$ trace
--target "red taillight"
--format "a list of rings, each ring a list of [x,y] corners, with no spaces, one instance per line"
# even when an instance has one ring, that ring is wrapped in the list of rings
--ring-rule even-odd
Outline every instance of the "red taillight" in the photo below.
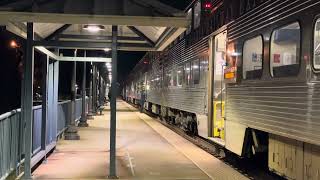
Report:
[[[204,8],[209,9],[213,8],[212,7],[212,4],[209,2],[208,2],[204,4]]]

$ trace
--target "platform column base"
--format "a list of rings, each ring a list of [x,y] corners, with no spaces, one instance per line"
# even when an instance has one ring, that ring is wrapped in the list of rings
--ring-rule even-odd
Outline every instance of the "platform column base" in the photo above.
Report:
[[[119,179],[119,177],[117,176],[110,176],[110,175],[106,178],[111,179]]]
[[[64,139],[67,140],[80,140],[80,137],[76,128],[76,127],[73,126],[69,126],[64,135]]]
[[[90,113],[87,115],[87,119],[91,119],[90,120],[94,119],[93,115],[94,114]]]
[[[90,125],[86,122],[88,121],[80,121],[78,125],[78,127],[88,127]]]

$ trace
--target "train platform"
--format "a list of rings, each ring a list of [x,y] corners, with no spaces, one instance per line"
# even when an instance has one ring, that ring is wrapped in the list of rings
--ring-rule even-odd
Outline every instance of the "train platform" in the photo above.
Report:
[[[229,180],[236,179],[248,179],[231,167],[194,145],[166,127],[153,118],[141,113],[135,108],[123,101],[118,100],[117,123],[117,172],[120,179],[158,179],[169,180],[173,179],[186,180],[225,179]],[[33,179],[108,179],[109,147],[109,124],[110,115],[108,106],[104,111],[102,116],[95,116],[94,119],[89,121],[89,128],[78,128],[81,140],[77,141],[67,141],[63,140],[59,141],[56,148],[52,154],[47,158],[47,162],[40,165],[33,173]]]

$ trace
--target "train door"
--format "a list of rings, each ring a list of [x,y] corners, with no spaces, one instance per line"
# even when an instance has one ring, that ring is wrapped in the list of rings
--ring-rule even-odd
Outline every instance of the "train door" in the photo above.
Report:
[[[210,100],[211,108],[209,105],[211,116],[209,116],[210,121],[210,138],[216,142],[223,145],[224,143],[225,137],[224,114],[226,93],[225,92],[226,88],[224,80],[224,71],[226,63],[226,44],[227,32],[225,31],[217,35],[211,39],[211,53],[212,53],[210,61],[211,61],[211,76],[209,84],[211,84]]]

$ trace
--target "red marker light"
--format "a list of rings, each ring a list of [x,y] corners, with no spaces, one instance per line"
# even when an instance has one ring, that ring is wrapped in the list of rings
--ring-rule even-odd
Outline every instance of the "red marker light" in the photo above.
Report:
[[[204,7],[207,9],[211,9],[212,8],[212,4],[208,2],[209,3],[205,3]]]

